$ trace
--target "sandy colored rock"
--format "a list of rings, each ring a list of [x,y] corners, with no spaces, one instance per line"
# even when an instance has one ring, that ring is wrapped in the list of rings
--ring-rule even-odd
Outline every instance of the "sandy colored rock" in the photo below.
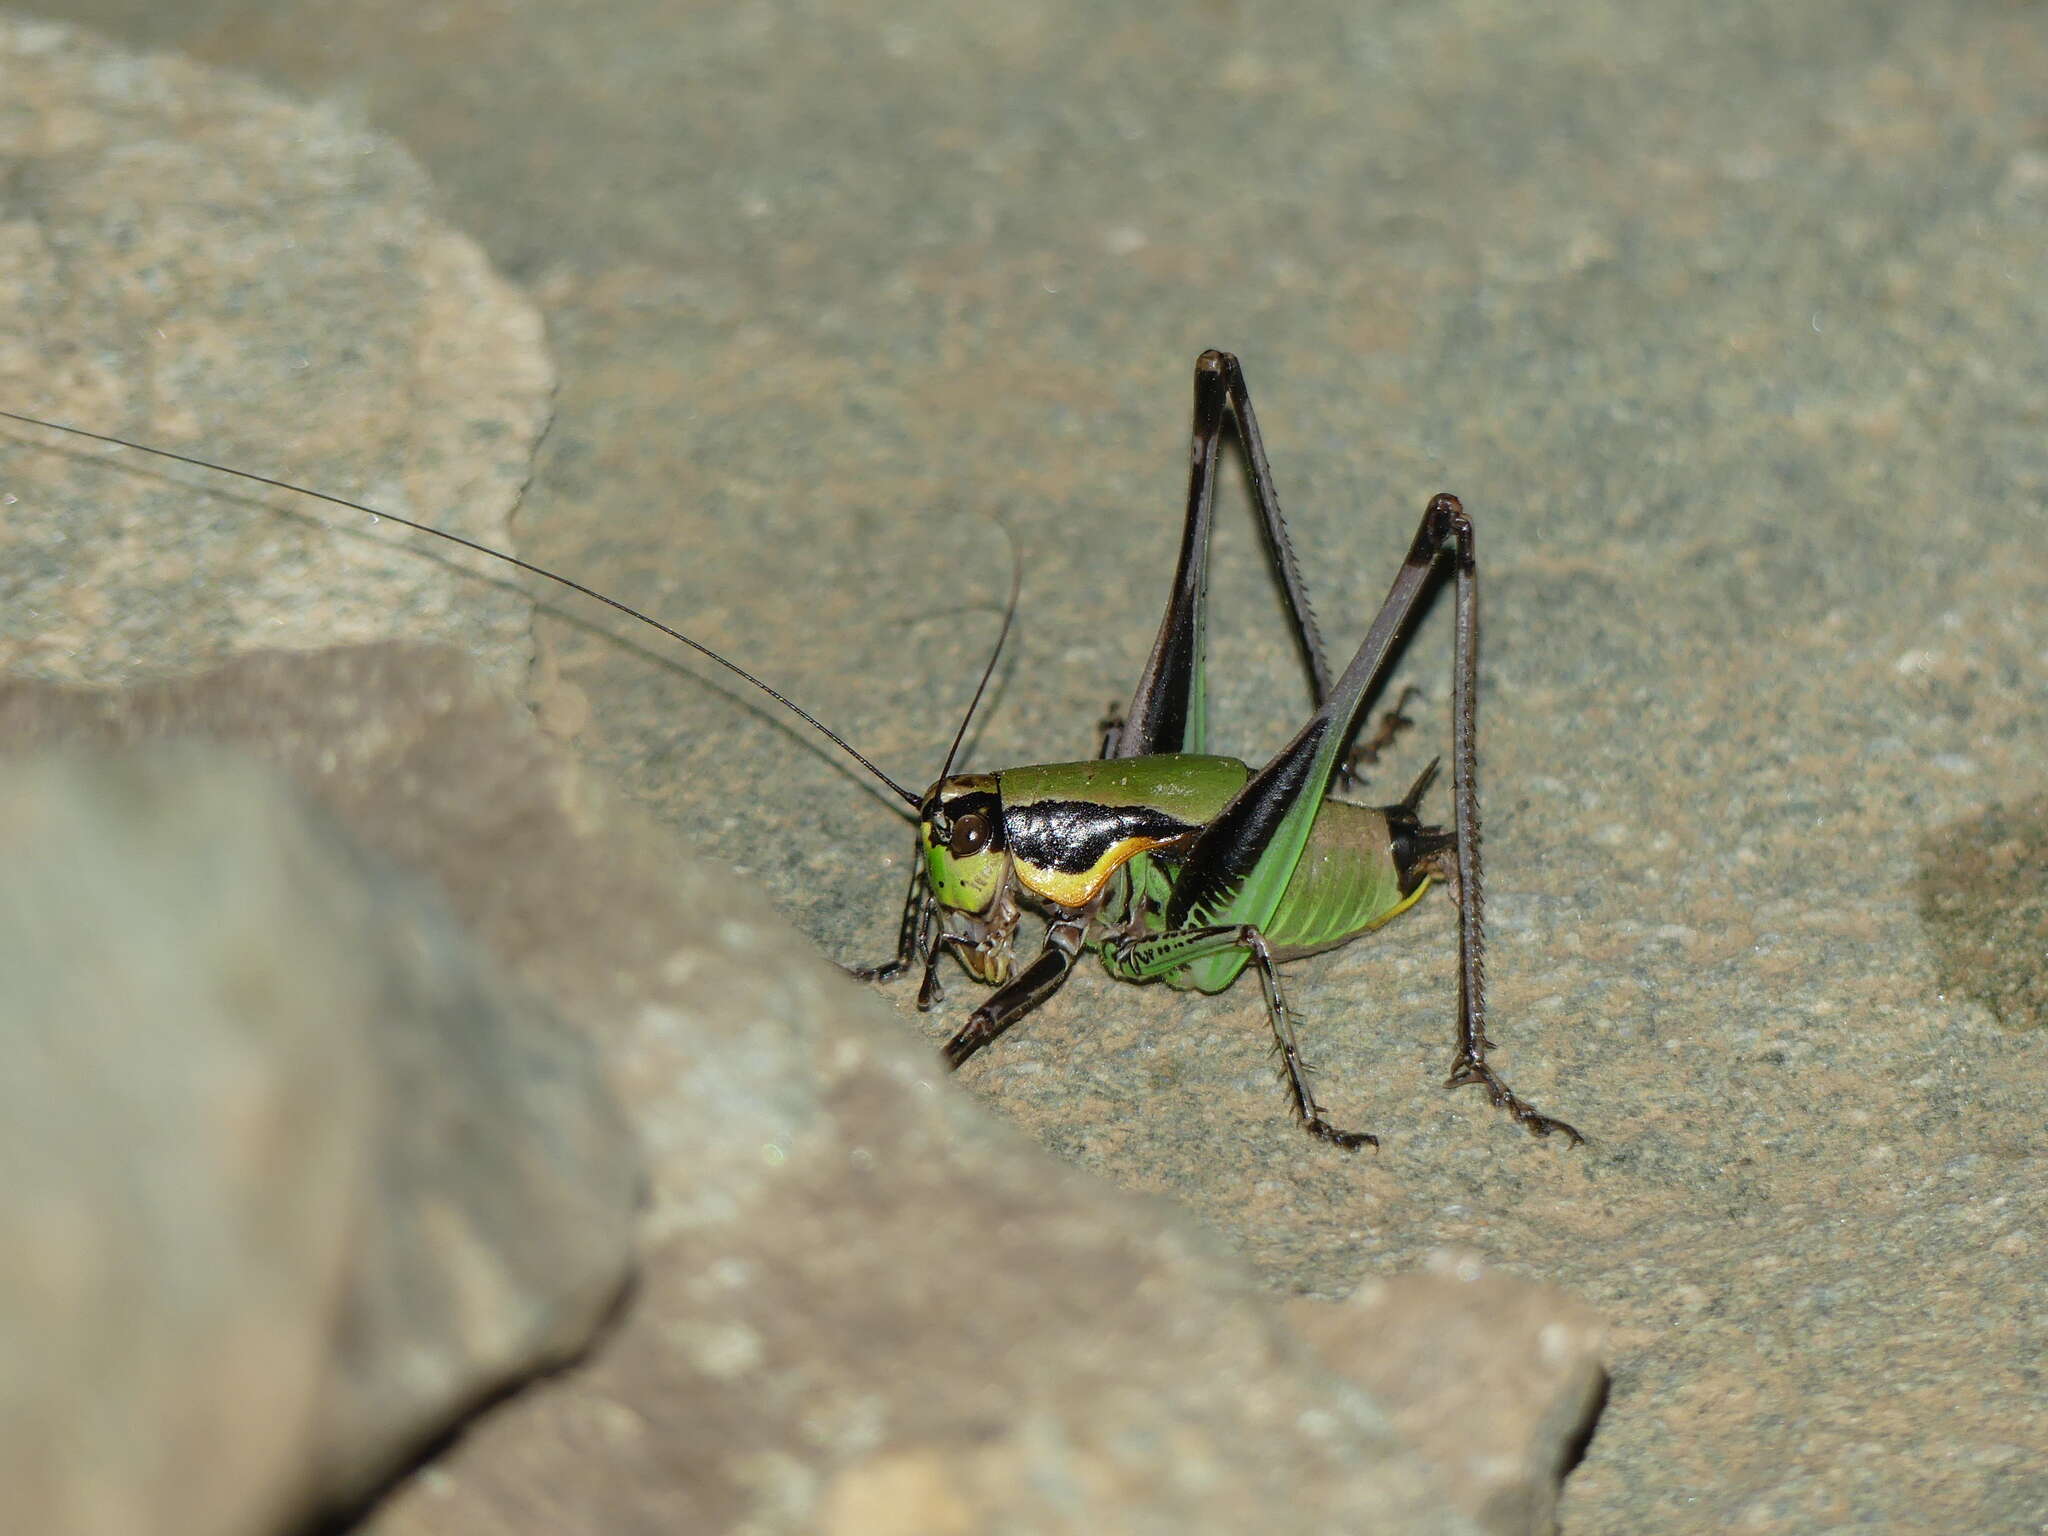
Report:
[[[1423,1270],[1371,1280],[1341,1303],[1294,1300],[1285,1313],[1329,1367],[1359,1381],[1386,1407],[1398,1431],[1434,1465],[1457,1507],[1490,1533],[1554,1532],[1559,1479],[1575,1464],[1593,1427],[1605,1389],[1603,1324],[1588,1308],[1559,1291],[1489,1269],[1473,1255],[1446,1251],[1433,1255]]]
[[[0,201],[0,286],[11,321],[0,338],[0,406],[303,483],[510,549],[509,517],[550,407],[553,379],[538,315],[474,244],[441,222],[426,180],[406,153],[342,108],[291,102],[237,77],[170,57],[126,57],[61,26],[17,21],[0,30],[0,147],[11,167]],[[394,526],[249,484],[10,423],[0,427],[0,667],[71,682],[171,673],[242,650],[413,636],[459,645],[509,687],[521,686],[532,651],[528,604],[495,567],[484,581],[467,573],[484,563],[441,545],[421,559]]]
[[[636,1183],[634,1148],[584,1041],[492,976],[421,883],[370,857],[251,760],[173,740],[136,755],[89,751],[95,717],[79,696],[15,684],[0,691],[9,755],[0,764],[0,1034],[9,1068],[0,1078],[0,1230],[11,1258],[0,1281],[0,1468],[12,1524],[52,1533],[257,1533],[356,1502],[478,1402],[583,1346],[627,1275]]]
[[[561,412],[520,523],[528,550],[730,648],[913,781],[934,772],[995,626],[1010,557],[985,517],[1005,520],[1026,555],[1026,619],[970,760],[986,767],[1084,754],[1104,705],[1127,696],[1162,601],[1183,485],[1188,364],[1204,345],[1240,352],[1330,643],[1353,645],[1431,491],[1456,491],[1479,522],[1484,639],[1480,747],[1500,1059],[1519,1088],[1592,1134],[1586,1154],[1559,1158],[1438,1085],[1449,1058],[1450,927],[1435,897],[1374,940],[1295,968],[1290,989],[1331,1111],[1385,1137],[1370,1163],[1304,1149],[1277,1102],[1254,998],[1187,999],[1083,975],[967,1080],[1066,1161],[1197,1212],[1280,1290],[1334,1298],[1452,1245],[1588,1300],[1613,1324],[1610,1402],[1563,1503],[1574,1536],[1871,1528],[2034,1536],[2048,1517],[2041,1411],[2044,1032],[2011,1030],[1949,973],[1948,945],[2030,928],[2022,883],[1941,884],[1971,931],[1941,934],[1922,901],[1929,857],[1969,874],[1950,838],[2040,798],[2047,437],[2041,430],[2044,32],[2028,7],[1891,3],[1373,6],[895,5],[885,18],[826,2],[689,9],[651,3],[232,8],[68,0],[66,13],[356,103],[428,165],[460,224],[539,295],[562,367]],[[832,957],[873,959],[892,935],[906,842],[898,823],[799,737],[647,650],[565,633],[555,643],[563,678],[589,697],[588,760],[697,847],[746,870]],[[1214,712],[1230,746],[1266,750],[1305,706],[1248,521],[1231,501],[1219,520]],[[1380,782],[1397,790],[1447,741],[1441,613],[1404,669],[1430,692]],[[290,452],[260,415],[241,425],[264,450]]]
[[[818,961],[779,921],[580,784],[513,706],[446,652],[379,646],[331,653],[252,655],[211,676],[116,695],[16,685],[0,693],[0,735],[17,749],[199,738],[262,756],[374,849],[428,873],[481,941],[601,1048],[650,1160],[637,1286],[616,1328],[588,1362],[503,1404],[379,1509],[374,1530],[486,1531],[566,1507],[599,1528],[878,1528],[878,1510],[969,1511],[978,1530],[1235,1530],[1282,1506],[1330,1527],[1452,1533],[1470,1530],[1364,1388],[1329,1374],[1234,1261],[1176,1214],[1063,1168],[961,1094],[862,988]],[[400,1185],[368,1251],[440,1257],[438,1293],[385,1278],[351,1313],[344,1340],[380,1324],[463,1338],[484,1317],[443,1215]],[[452,1137],[526,1190],[580,1143],[535,1127],[531,1146],[489,1147],[477,1127]],[[516,1037],[502,1046],[516,1080],[542,1091],[565,1071]],[[471,1048],[466,1062],[417,1062],[406,1075],[434,1084],[495,1073]],[[581,1245],[535,1222],[537,1251],[573,1260]],[[354,1450],[360,1430],[314,1448],[323,1464]],[[576,1287],[561,1306],[587,1318],[590,1291]],[[450,1125],[429,1099],[405,1119]]]

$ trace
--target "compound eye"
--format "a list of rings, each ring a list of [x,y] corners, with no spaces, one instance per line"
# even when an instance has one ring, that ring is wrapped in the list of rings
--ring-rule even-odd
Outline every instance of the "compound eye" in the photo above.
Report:
[[[961,816],[953,823],[949,843],[950,853],[957,858],[965,858],[978,853],[988,846],[991,834],[989,818],[985,812],[975,811]]]

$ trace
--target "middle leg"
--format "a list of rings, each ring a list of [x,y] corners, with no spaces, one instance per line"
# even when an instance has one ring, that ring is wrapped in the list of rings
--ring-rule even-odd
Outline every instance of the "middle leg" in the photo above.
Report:
[[[1309,1134],[1347,1151],[1380,1144],[1374,1135],[1337,1128],[1329,1119],[1315,1097],[1293,1027],[1293,1016],[1280,990],[1276,964],[1266,938],[1252,925],[1233,923],[1140,937],[1128,936],[1114,946],[1109,959],[1112,973],[1133,980],[1156,979],[1195,961],[1237,951],[1259,974],[1276,1053],[1281,1059],[1281,1076],[1298,1119]]]

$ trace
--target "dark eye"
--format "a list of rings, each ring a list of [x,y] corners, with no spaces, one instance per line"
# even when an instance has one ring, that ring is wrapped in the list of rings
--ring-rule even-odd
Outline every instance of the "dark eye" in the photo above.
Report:
[[[983,850],[990,842],[990,826],[988,817],[984,812],[974,811],[959,817],[953,824],[949,844],[950,853],[957,858],[972,856]]]

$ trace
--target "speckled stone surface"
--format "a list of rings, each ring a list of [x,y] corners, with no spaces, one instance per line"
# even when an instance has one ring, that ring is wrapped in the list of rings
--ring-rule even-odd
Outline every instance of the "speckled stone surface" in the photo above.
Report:
[[[438,217],[433,191],[413,159],[342,106],[304,104],[179,58],[126,56],[57,26],[26,24],[0,37],[0,148],[9,169],[0,202],[0,406],[303,483],[500,547],[549,407],[553,379],[536,310],[471,241]],[[9,423],[0,453],[0,666],[27,676],[87,683],[180,671],[250,646],[301,648],[381,638],[432,637],[460,647],[509,688],[520,686],[533,655],[530,604],[490,565],[439,543],[430,559],[404,548],[395,525],[184,467]]]
[[[120,695],[0,680],[0,975],[0,1035],[10,1067],[0,1085],[0,1231],[13,1258],[0,1282],[0,1468],[16,1530],[230,1536],[302,1528],[313,1515],[357,1505],[496,1394],[585,1351],[635,1269],[640,1142],[611,1094],[599,1043],[505,979],[495,958],[454,919],[432,882],[367,852],[300,782],[193,739],[209,734],[356,766],[417,751],[453,711],[419,686],[410,714],[350,688],[349,668],[271,654],[268,675],[300,684],[287,713],[260,671]],[[379,820],[404,822],[382,795]]]
[[[982,766],[1084,755],[1104,705],[1126,695],[1163,598],[1179,507],[1189,363],[1208,344],[1242,354],[1331,644],[1354,644],[1430,492],[1454,489],[1478,518],[1486,620],[1482,753],[1499,1061],[1519,1087],[1594,1138],[1567,1155],[1435,1085],[1449,1058],[1451,925],[1437,900],[1373,941],[1298,967],[1292,989],[1332,1112],[1386,1138],[1371,1160],[1311,1148],[1286,1121],[1251,992],[1195,1000],[1084,975],[968,1079],[1074,1164],[1178,1200],[1225,1231],[1279,1288],[1334,1295],[1451,1241],[1579,1295],[1617,1325],[1610,1404],[1562,1506],[1569,1531],[2037,1531],[2048,1515],[2043,1373],[2046,1033],[2011,1025],[1952,973],[1928,881],[1964,882],[1987,929],[2039,894],[2039,875],[1947,831],[2038,817],[2048,716],[2048,432],[2048,145],[2040,130],[2048,35],[2026,5],[1618,6],[1246,7],[733,5],[681,16],[665,5],[197,6],[73,0],[70,15],[352,102],[428,166],[458,223],[540,298],[564,377],[557,424],[519,528],[525,550],[727,646],[911,780],[932,773],[996,625],[1012,531],[1027,557],[1025,627],[970,757]],[[779,721],[637,638],[625,644],[545,630],[543,687],[593,763],[712,855],[743,866],[834,956],[871,959],[892,934],[906,837],[862,787]],[[1279,740],[1304,703],[1246,518],[1225,515],[1217,560],[1216,707],[1226,742],[1254,756]],[[1388,764],[1389,797],[1443,743],[1447,630],[1439,612],[1404,661],[1432,708]]]
[[[48,839],[27,835],[0,922],[23,1000],[0,1029],[26,1064],[4,1125],[25,1178],[0,1186],[0,1230],[23,1256],[6,1311],[37,1379],[0,1395],[0,1461],[51,1531],[253,1532],[302,1528],[308,1505],[356,1507],[395,1452],[505,1378],[580,1345],[631,1252],[634,1285],[584,1359],[479,1415],[360,1526],[381,1536],[667,1531],[1243,1532],[1282,1508],[1305,1527],[1414,1536],[1543,1536],[1569,1448],[1583,1439],[1601,1394],[1601,1324],[1570,1298],[1460,1255],[1355,1304],[1276,1298],[1186,1214],[1065,1167],[961,1090],[875,996],[841,977],[765,905],[603,792],[508,699],[447,649],[389,645],[256,654],[191,680],[127,691],[0,685],[0,739],[16,750],[64,747],[39,782],[140,779],[91,751],[154,746],[176,791],[118,809],[129,837],[65,837],[96,875],[66,877]],[[62,1118],[65,1041],[108,1042],[157,1022],[122,1078],[69,1094],[100,1135]],[[301,1157],[218,1156],[149,1181],[136,1157],[168,1142],[261,1139],[266,1130]],[[22,954],[74,951],[95,883],[136,893],[106,907],[93,989]],[[320,1047],[336,1036],[364,1091],[320,1118]],[[104,1121],[150,1077],[185,1079],[129,1136]],[[107,1306],[154,1273],[187,1301],[108,1321]],[[130,1251],[149,1261],[66,1287],[81,1247]],[[199,1021],[152,1017],[148,994],[200,997]],[[95,1350],[93,1328],[133,1328],[143,1348]],[[37,877],[59,898],[52,917],[27,911]],[[266,1049],[255,1042],[275,1012],[299,1024]],[[1425,1352],[1436,1368],[1389,1369],[1404,1349]],[[207,1440],[205,1457],[166,1453],[181,1435]],[[632,1133],[594,1078],[599,1061]]]

